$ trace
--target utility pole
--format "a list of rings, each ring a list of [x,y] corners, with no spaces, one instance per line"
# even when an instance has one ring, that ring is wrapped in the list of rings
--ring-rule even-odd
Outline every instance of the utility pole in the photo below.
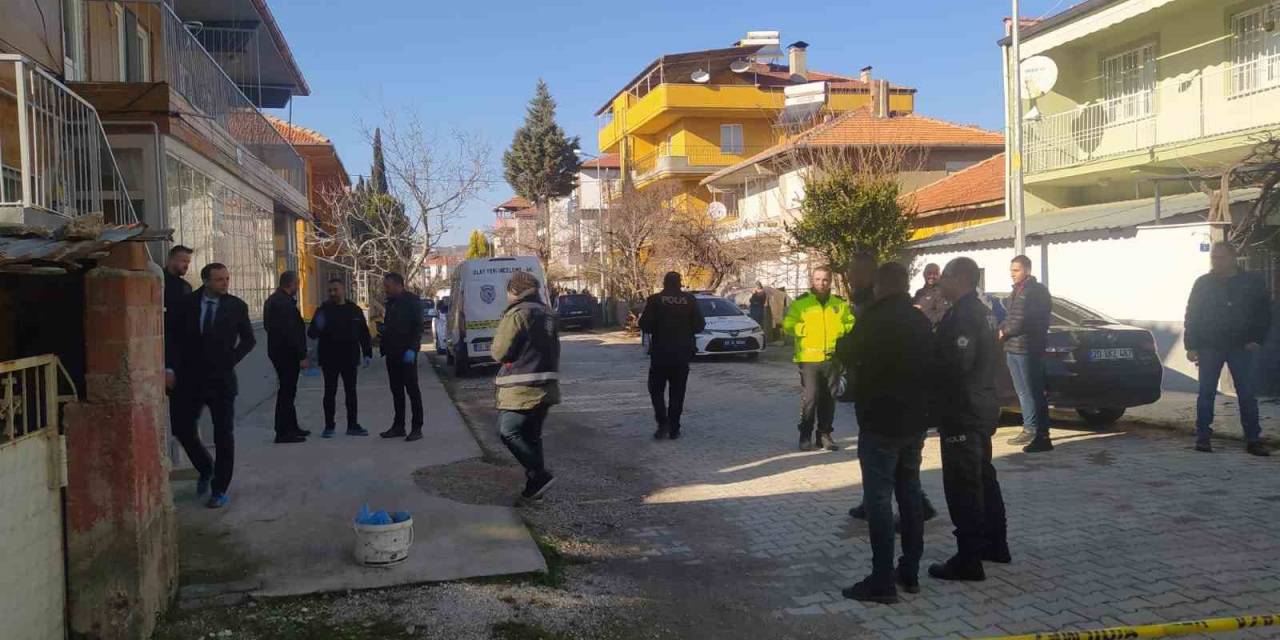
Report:
[[[1020,23],[1019,0],[1012,0],[1012,13],[1011,54],[1013,67],[1012,74],[1014,88],[1013,97],[1013,106],[1012,157],[1011,164],[1013,185],[1011,192],[1011,211],[1014,223],[1014,247],[1016,255],[1023,255],[1025,251],[1025,213],[1023,197],[1023,115],[1021,106],[1022,96],[1021,58],[1020,51]]]

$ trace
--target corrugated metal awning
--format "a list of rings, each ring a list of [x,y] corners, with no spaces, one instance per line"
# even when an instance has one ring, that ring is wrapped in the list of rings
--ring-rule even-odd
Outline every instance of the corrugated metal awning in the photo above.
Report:
[[[26,226],[0,226],[0,272],[21,273],[63,273],[80,268],[82,261],[100,259],[108,254],[112,246],[120,242],[164,239],[168,234],[148,234],[146,224],[136,223],[122,226],[107,225],[91,228],[67,229],[70,225],[56,231]]]
[[[1156,222],[1155,198],[1088,205],[1026,216],[1026,237],[1049,237],[1065,234],[1093,231],[1128,229]],[[908,249],[919,250],[1014,240],[1014,224],[1009,219],[994,222],[935,235],[908,245]],[[1164,222],[1187,222],[1196,216],[1206,220],[1210,201],[1208,194],[1198,192],[1162,197],[1160,220]],[[1258,197],[1259,189],[1254,188],[1232,191],[1231,204],[1250,202]]]

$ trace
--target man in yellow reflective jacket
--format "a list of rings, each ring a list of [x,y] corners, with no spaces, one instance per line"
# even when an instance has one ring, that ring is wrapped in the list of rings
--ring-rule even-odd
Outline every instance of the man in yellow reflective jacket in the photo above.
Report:
[[[799,448],[803,451],[811,450],[815,446],[834,451],[839,450],[832,437],[835,403],[831,390],[831,382],[837,370],[833,358],[837,341],[852,330],[854,318],[846,301],[831,293],[832,271],[826,267],[818,267],[811,272],[811,289],[792,304],[784,320],[784,331],[795,338],[795,361],[798,365],[803,389],[801,416],[799,424]]]

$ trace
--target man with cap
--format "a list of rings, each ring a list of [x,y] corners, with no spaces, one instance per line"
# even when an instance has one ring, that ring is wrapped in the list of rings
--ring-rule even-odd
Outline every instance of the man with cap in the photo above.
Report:
[[[527,481],[521,497],[527,500],[539,500],[554,481],[554,476],[546,469],[542,445],[542,428],[550,407],[560,402],[558,379],[560,348],[556,316],[540,297],[540,282],[531,274],[520,270],[513,274],[507,285],[508,306],[496,332],[492,345],[492,357],[501,365],[494,381],[497,388],[496,398],[501,439],[525,470]]]
[[[675,272],[669,272],[664,276],[663,290],[647,299],[639,323],[641,331],[649,335],[649,353],[651,362],[648,377],[648,387],[657,425],[654,439],[677,439],[681,432],[681,421],[690,363],[696,351],[696,335],[705,329],[705,320],[694,296],[682,290],[681,275]],[[665,396],[668,384],[670,388],[669,404]]]

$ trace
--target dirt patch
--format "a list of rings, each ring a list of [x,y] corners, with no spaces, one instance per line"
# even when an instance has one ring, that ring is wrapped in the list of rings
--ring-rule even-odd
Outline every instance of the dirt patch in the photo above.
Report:
[[[414,480],[418,487],[435,496],[466,504],[514,507],[525,479],[523,471],[519,467],[491,462],[477,458],[443,465],[423,468],[414,473]]]

